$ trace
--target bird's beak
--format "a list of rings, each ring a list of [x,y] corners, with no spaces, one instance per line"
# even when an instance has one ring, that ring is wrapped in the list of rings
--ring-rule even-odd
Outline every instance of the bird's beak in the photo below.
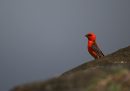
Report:
[[[85,37],[88,38],[88,34],[86,34]]]

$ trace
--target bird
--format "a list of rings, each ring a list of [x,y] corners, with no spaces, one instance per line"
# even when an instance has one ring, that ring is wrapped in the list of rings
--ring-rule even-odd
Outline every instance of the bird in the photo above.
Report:
[[[90,54],[92,56],[96,59],[98,59],[104,56],[103,52],[101,51],[96,42],[96,35],[92,32],[88,33],[84,36],[88,39],[88,46],[87,44],[88,51]]]

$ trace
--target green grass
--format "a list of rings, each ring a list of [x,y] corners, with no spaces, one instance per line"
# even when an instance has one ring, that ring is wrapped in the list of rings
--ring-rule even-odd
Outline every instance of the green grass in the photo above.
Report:
[[[121,88],[122,88],[120,84],[114,83],[112,83],[108,86],[107,91],[122,91]]]

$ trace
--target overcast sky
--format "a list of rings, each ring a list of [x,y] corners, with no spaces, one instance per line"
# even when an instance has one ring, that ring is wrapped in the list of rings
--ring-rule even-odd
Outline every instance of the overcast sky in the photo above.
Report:
[[[97,41],[101,49],[106,55],[111,53],[121,48],[126,47],[130,44],[130,0],[0,0],[0,91],[7,91],[14,86],[19,84],[28,83],[35,81],[48,79],[48,78],[57,76],[64,72],[93,59],[88,53],[86,49],[87,39],[83,36],[87,33],[93,31],[97,36]]]

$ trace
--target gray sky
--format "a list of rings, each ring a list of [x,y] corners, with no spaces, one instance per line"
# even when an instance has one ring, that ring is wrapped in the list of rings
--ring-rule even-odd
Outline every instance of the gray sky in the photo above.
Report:
[[[86,50],[87,39],[83,36],[88,32],[93,31],[97,36],[97,41],[100,47],[105,54],[108,54],[117,50],[124,47],[128,46],[130,43],[130,0],[0,0],[0,91],[6,91],[16,85],[40,80],[44,80],[58,75],[68,70],[88,61],[93,59]]]

